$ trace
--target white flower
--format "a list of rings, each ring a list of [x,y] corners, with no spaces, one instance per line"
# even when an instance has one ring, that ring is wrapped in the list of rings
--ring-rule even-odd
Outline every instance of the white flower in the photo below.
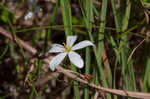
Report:
[[[25,15],[24,19],[26,20],[30,19],[33,15],[33,13],[34,12],[30,11]]]
[[[65,57],[66,56],[68,55],[70,60],[76,67],[81,68],[85,65],[84,64],[83,60],[79,54],[73,51],[80,49],[81,49],[88,46],[93,46],[95,45],[91,42],[87,40],[83,41],[80,42],[74,45],[75,42],[77,38],[77,36],[68,36],[66,42],[67,43],[63,45],[65,46],[58,44],[53,44],[52,47],[49,51],[49,53],[60,53],[54,57],[50,62],[49,65],[51,70],[54,71],[57,66],[62,62]]]

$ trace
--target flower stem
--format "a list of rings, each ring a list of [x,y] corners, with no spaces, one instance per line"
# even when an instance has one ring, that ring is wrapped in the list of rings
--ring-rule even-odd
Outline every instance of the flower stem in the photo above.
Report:
[[[80,99],[79,91],[78,82],[76,81],[73,82],[74,84],[73,83],[74,87],[73,85],[74,91],[75,99]],[[77,71],[76,67],[72,64],[71,63],[72,69],[75,73]]]

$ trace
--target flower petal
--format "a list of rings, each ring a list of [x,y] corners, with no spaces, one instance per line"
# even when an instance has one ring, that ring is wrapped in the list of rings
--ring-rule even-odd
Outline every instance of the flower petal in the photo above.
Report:
[[[72,47],[72,50],[76,50],[81,49],[88,46],[93,46],[95,45],[91,42],[87,40],[83,41],[82,41],[78,43]]]
[[[59,44],[52,44],[52,47],[49,51],[49,53],[55,53],[64,52],[65,50],[64,46]]]
[[[69,58],[70,60],[76,67],[81,68],[85,65],[84,64],[83,60],[80,55],[75,52],[72,51],[68,53]]]
[[[68,53],[61,53],[59,54],[52,59],[49,64],[51,70],[54,71],[57,66],[61,63],[67,54]]]
[[[66,42],[71,48],[72,46],[75,42],[77,38],[77,36],[68,36],[67,38],[67,42]]]

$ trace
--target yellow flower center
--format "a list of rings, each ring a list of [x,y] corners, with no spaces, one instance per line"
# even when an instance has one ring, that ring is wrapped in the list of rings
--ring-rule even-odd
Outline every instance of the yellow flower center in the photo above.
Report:
[[[65,52],[70,52],[72,50],[70,46],[67,44],[63,43],[63,44],[65,48]]]

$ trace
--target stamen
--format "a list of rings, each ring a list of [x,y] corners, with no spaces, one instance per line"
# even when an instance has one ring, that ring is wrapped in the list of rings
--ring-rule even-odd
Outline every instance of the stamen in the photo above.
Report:
[[[72,50],[70,46],[68,44],[64,43],[63,44],[65,48],[65,52],[70,52]]]
[[[64,46],[67,46],[65,45],[67,44],[63,43]]]

